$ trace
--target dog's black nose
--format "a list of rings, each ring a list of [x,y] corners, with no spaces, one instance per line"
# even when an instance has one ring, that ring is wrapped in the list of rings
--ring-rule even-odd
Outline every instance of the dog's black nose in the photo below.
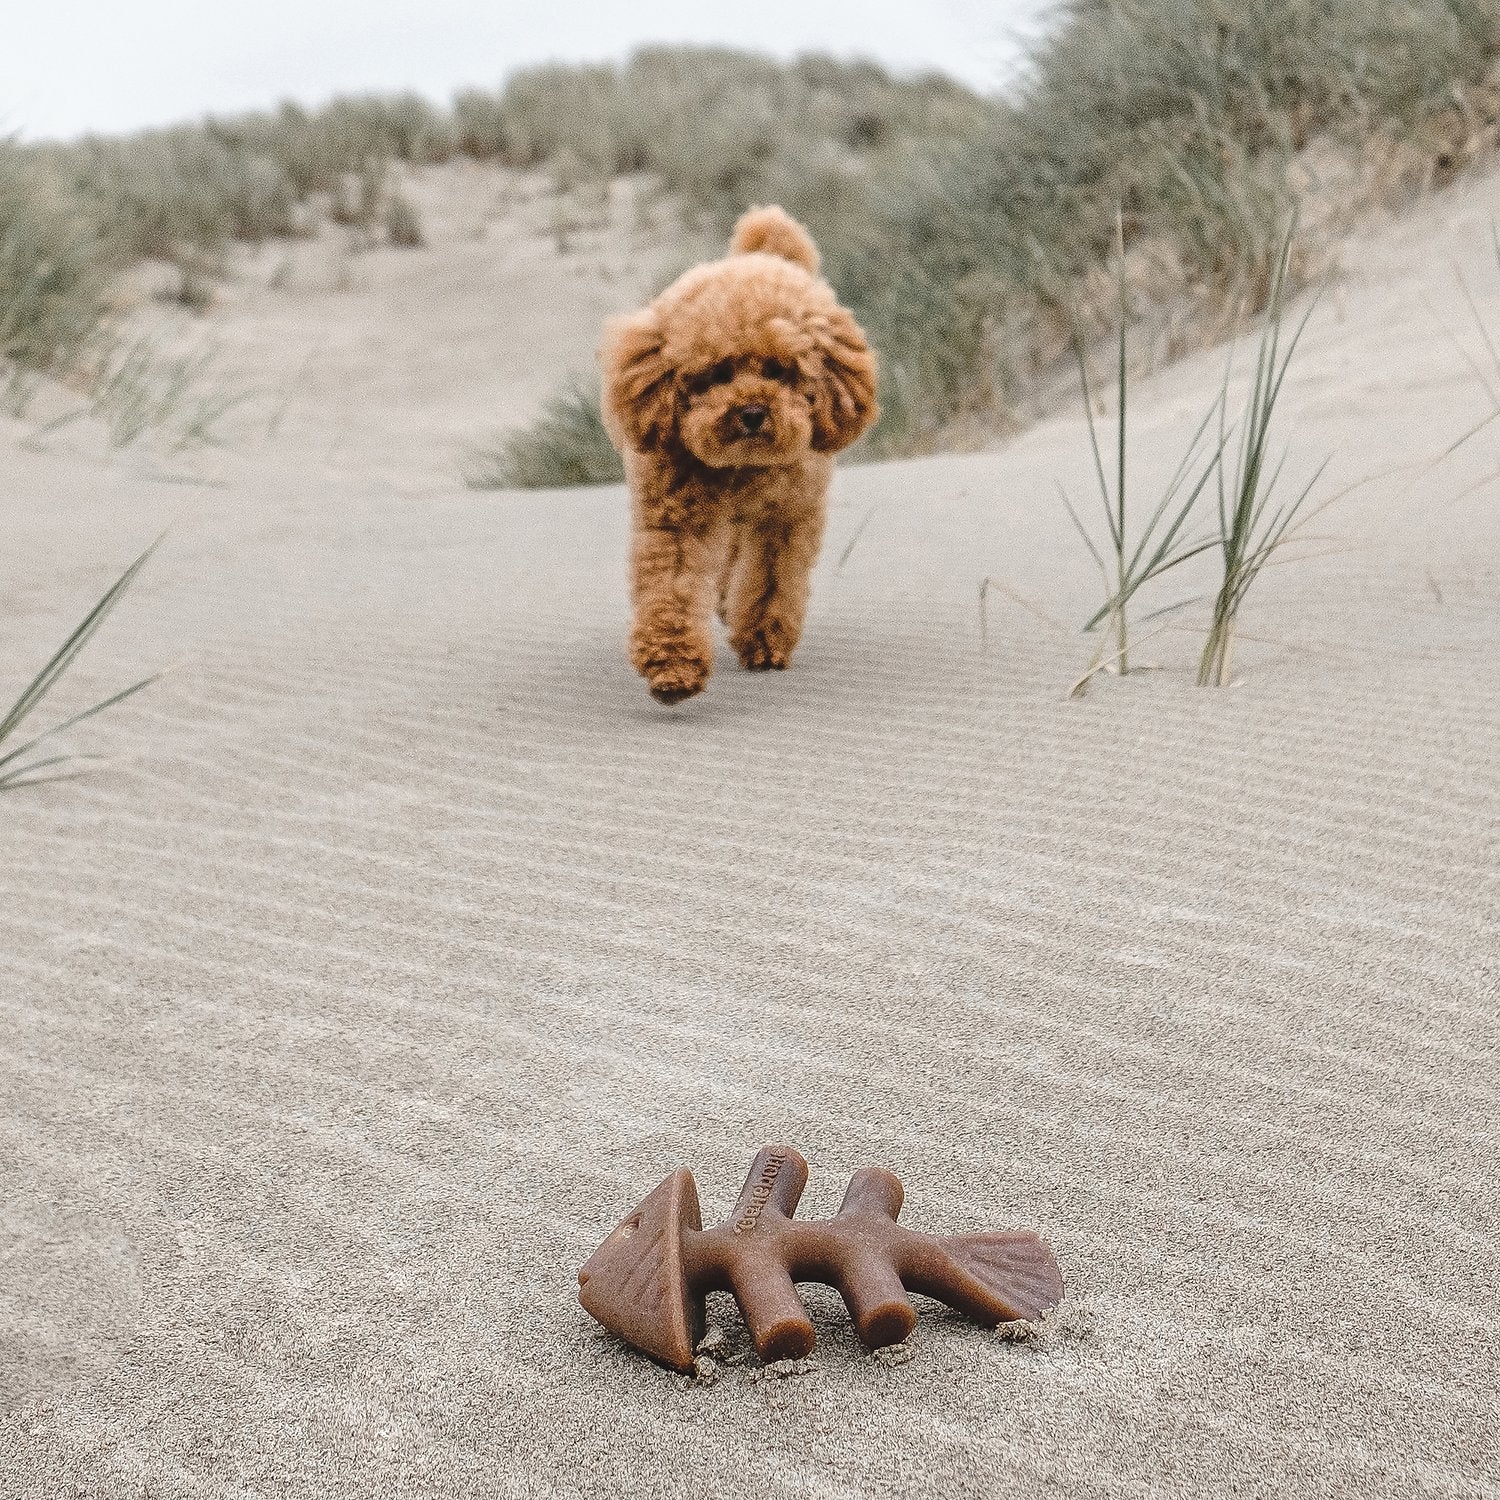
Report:
[[[761,431],[769,415],[769,409],[764,404],[746,405],[738,410],[738,419],[745,432],[753,435]]]

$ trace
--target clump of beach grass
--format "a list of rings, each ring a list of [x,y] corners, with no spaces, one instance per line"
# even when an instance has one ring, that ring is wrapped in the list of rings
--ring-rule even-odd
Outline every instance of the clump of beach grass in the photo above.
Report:
[[[210,349],[182,355],[165,355],[148,339],[142,338],[117,346],[102,363],[90,395],[89,412],[105,423],[112,446],[127,447],[153,428],[170,432],[173,445],[180,448],[216,445],[219,423],[243,398],[213,379],[214,352]]]
[[[176,283],[158,295],[161,299],[198,314],[206,313],[214,303],[213,275],[211,270],[199,265],[190,256],[179,263]]]
[[[1221,578],[1212,602],[1210,624],[1198,671],[1198,685],[1224,687],[1230,683],[1232,654],[1240,610],[1250,589],[1308,516],[1307,505],[1331,460],[1325,460],[1294,496],[1283,503],[1277,501],[1287,455],[1273,461],[1270,439],[1286,377],[1315,306],[1314,300],[1287,337],[1285,301],[1293,235],[1289,230],[1282,242],[1270,292],[1270,302],[1258,350],[1253,384],[1240,420],[1236,460],[1232,471],[1221,457],[1231,438],[1227,422],[1229,373],[1218,408],[1221,458],[1216,467],[1218,489],[1216,550],[1221,564]]]
[[[576,376],[567,386],[548,401],[540,418],[532,424],[500,434],[494,441],[472,448],[464,464],[464,480],[469,487],[477,489],[522,488],[549,488],[620,483],[625,479],[623,463],[609,437],[601,416],[598,384]]]
[[[160,539],[133,561],[97,602],[0,719],[0,792],[77,774],[79,766],[98,757],[51,751],[52,744],[68,731],[118,705],[158,681],[163,673],[152,674],[50,727],[15,744],[23,725],[48,697],[119,602],[159,545]]]
[[[80,403],[40,426],[30,435],[33,442],[45,439],[89,417],[101,423],[111,448],[126,449],[151,432],[158,433],[173,451],[216,446],[223,442],[222,421],[248,398],[246,392],[224,385],[215,373],[215,351],[210,347],[183,353],[169,352],[148,336],[131,339],[102,338],[72,381],[83,398]]]
[[[408,197],[396,191],[389,197],[385,214],[385,225],[387,237],[391,244],[400,248],[421,248],[426,242],[419,213]]]
[[[1129,365],[1128,328],[1130,312],[1122,223],[1117,238],[1118,333],[1116,345],[1116,434],[1113,491],[1107,474],[1094,411],[1095,403],[1085,350],[1079,341],[1075,346],[1092,457],[1107,540],[1098,545],[1065,490],[1060,492],[1069,517],[1099,569],[1105,589],[1105,600],[1085,625],[1085,631],[1101,629],[1101,642],[1087,671],[1072,690],[1076,697],[1101,670],[1110,668],[1123,677],[1130,672],[1130,618],[1136,596],[1145,586],[1214,546],[1214,541],[1187,534],[1197,503],[1218,468],[1227,436],[1221,432],[1218,448],[1207,443],[1217,406],[1200,423],[1176,470],[1144,525],[1133,537],[1129,501]]]
[[[60,372],[96,340],[110,317],[109,282],[115,263],[96,228],[56,181],[9,142],[0,141],[0,365],[11,371]]]
[[[1065,491],[1063,504],[1103,578],[1105,600],[1085,624],[1085,630],[1101,629],[1102,639],[1086,672],[1072,688],[1077,697],[1103,669],[1127,676],[1131,666],[1131,609],[1141,589],[1176,568],[1206,554],[1216,554],[1220,566],[1198,670],[1199,686],[1228,686],[1239,613],[1253,585],[1313,513],[1307,506],[1331,460],[1325,460],[1289,500],[1278,500],[1288,454],[1272,455],[1272,436],[1287,375],[1317,302],[1315,297],[1290,331],[1285,316],[1297,227],[1295,221],[1281,233],[1271,275],[1253,379],[1242,410],[1231,419],[1232,355],[1220,391],[1184,449],[1180,462],[1138,535],[1132,538],[1129,505],[1129,371],[1126,329],[1129,311],[1122,231],[1118,238],[1117,432],[1112,489],[1095,421],[1093,389],[1083,348],[1077,350],[1091,452],[1107,539],[1097,543]],[[1210,530],[1197,522],[1206,493],[1217,499]],[[1197,601],[1189,600],[1154,611],[1157,617]]]

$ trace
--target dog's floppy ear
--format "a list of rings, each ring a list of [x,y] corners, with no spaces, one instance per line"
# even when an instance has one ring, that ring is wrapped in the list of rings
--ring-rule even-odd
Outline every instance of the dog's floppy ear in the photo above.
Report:
[[[819,314],[811,329],[821,368],[814,380],[813,424],[813,447],[819,452],[835,452],[850,445],[872,425],[880,413],[876,398],[877,359],[852,315],[843,307]]]
[[[602,411],[606,427],[617,448],[648,451],[660,445],[670,432],[675,416],[674,372],[663,355],[664,333],[650,309],[607,321],[599,355],[603,372]]]

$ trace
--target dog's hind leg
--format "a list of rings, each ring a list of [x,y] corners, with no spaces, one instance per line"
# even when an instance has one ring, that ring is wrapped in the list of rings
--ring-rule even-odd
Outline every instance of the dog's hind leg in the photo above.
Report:
[[[781,670],[788,666],[803,629],[810,593],[810,577],[823,538],[824,516],[821,508],[790,519],[779,517],[749,532],[741,541],[739,564],[731,580],[726,617],[731,643],[744,667],[750,670]]]

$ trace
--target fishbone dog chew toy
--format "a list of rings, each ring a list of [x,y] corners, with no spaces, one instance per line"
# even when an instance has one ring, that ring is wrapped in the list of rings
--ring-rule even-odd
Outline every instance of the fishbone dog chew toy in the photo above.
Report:
[[[1049,1245],[1029,1230],[940,1236],[914,1232],[895,1223],[905,1195],[895,1174],[873,1166],[854,1173],[837,1215],[830,1220],[797,1222],[793,1217],[809,1174],[806,1160],[792,1147],[777,1143],[758,1153],[730,1217],[704,1231],[694,1177],[684,1168],[667,1177],[606,1239],[579,1271],[580,1302],[591,1315],[622,1340],[680,1371],[691,1372],[704,1325],[704,1297],[710,1291],[732,1291],[763,1361],[805,1358],[817,1341],[794,1282],[822,1282],[838,1288],[864,1345],[875,1348],[903,1341],[917,1322],[907,1291],[930,1295],[987,1327],[1012,1320],[1033,1320],[1061,1302],[1062,1278]]]

